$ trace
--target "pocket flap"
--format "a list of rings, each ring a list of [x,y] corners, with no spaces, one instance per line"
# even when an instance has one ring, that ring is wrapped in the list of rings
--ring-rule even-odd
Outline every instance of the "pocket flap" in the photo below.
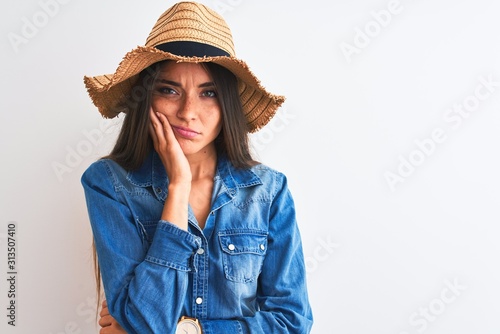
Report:
[[[255,254],[260,255],[265,255],[267,248],[267,232],[263,231],[247,231],[231,231],[219,232],[219,238],[222,249],[225,253],[233,255],[247,253]]]

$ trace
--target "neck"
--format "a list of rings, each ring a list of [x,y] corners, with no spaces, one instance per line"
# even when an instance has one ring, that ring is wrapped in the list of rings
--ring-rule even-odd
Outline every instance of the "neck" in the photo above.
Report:
[[[217,162],[217,153],[215,147],[210,146],[205,148],[200,152],[195,155],[186,156],[190,165],[192,177],[192,180],[195,181],[205,178],[214,178]]]

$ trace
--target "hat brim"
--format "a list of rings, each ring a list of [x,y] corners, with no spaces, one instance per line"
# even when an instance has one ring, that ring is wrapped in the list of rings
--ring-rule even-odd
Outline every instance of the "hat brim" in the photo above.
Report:
[[[114,74],[95,76],[84,76],[84,82],[88,92],[94,104],[105,118],[112,118],[118,115],[118,105],[129,95],[140,72],[155,63],[166,60],[173,60],[179,62],[188,62],[193,63],[212,62],[222,66],[229,70],[237,77],[241,101],[250,132],[255,132],[267,124],[285,100],[283,96],[275,95],[267,92],[255,75],[250,70],[245,62],[234,57],[229,56],[205,57],[185,57],[162,51],[152,47],[140,46],[128,53],[120,63]]]

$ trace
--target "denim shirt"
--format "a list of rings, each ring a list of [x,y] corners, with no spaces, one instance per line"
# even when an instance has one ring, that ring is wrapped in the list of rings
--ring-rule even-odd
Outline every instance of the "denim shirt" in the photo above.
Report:
[[[81,177],[83,185],[109,311],[128,333],[174,333],[180,316],[187,316],[199,319],[204,334],[239,333],[267,334],[290,333],[309,333],[312,325],[312,314],[307,294],[305,267],[300,236],[296,220],[294,204],[284,175],[261,164],[248,169],[236,169],[225,157],[219,157],[213,187],[210,211],[203,230],[199,227],[190,207],[188,214],[188,231],[180,229],[171,223],[160,219],[167,194],[168,178],[162,163],[156,152],[152,152],[138,170],[129,172],[110,159],[102,159],[92,164]]]

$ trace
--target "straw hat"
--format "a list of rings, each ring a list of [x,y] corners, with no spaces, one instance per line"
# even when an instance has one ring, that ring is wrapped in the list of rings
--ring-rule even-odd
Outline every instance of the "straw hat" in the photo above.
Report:
[[[180,2],[171,7],[161,15],[149,35],[144,46],[139,46],[125,55],[114,74],[90,77],[85,75],[84,81],[90,97],[102,115],[106,118],[114,118],[118,113],[116,107],[128,96],[140,72],[154,63],[165,60],[172,60],[180,62],[212,62],[220,65],[230,70],[238,79],[239,93],[250,132],[255,132],[268,123],[284,100],[283,96],[274,95],[266,91],[254,74],[250,70],[245,62],[236,58],[230,29],[222,17],[214,11],[201,4],[193,2]]]

